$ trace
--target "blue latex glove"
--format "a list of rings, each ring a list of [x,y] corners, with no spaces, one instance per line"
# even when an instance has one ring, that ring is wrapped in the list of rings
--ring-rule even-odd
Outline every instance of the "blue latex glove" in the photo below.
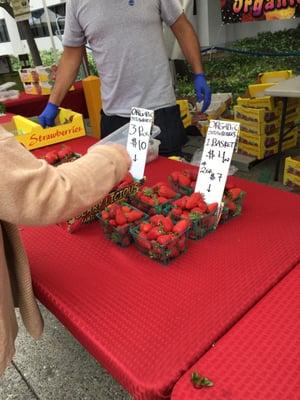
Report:
[[[203,101],[202,112],[205,112],[208,108],[211,102],[211,90],[206,81],[204,73],[194,74],[194,85],[198,102],[199,102]]]
[[[43,112],[39,115],[38,119],[39,123],[43,128],[50,127],[54,126],[55,122],[55,119],[58,113],[58,106],[50,102],[49,101]]]

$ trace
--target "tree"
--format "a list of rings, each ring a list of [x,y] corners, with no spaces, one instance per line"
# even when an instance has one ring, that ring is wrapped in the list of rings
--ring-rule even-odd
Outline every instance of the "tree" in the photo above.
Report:
[[[19,29],[22,33],[26,39],[32,58],[32,59],[34,66],[42,65],[42,62],[40,54],[31,30],[30,25],[28,20],[24,20],[22,21],[17,21],[17,24]],[[4,8],[14,19],[14,13],[9,0],[0,0],[0,7]]]

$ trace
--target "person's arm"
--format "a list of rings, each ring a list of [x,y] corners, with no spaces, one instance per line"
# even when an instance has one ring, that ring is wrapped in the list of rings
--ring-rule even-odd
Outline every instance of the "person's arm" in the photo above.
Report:
[[[86,42],[85,35],[79,21],[78,12],[78,0],[70,0],[66,2],[66,19],[63,40],[64,51],[60,61],[57,73],[55,85],[50,96],[47,106],[38,118],[39,122],[44,128],[48,126],[54,126],[56,117],[58,113],[58,108],[70,87],[75,81],[82,58],[83,54],[83,49]]]
[[[201,57],[200,44],[197,36],[192,25],[187,18],[183,12],[174,23],[170,27],[176,38],[185,57],[191,66],[194,74],[194,84],[198,102],[203,101],[202,112],[203,112],[209,107],[211,100],[211,92],[205,78]]]
[[[0,181],[0,220],[16,224],[33,225],[46,225],[65,221],[79,214],[100,201],[125,175],[128,171],[131,161],[124,147],[119,145],[104,145],[95,146],[84,156],[73,162],[54,167],[50,165],[45,161],[36,158],[17,141],[14,136],[5,132],[0,126],[0,162],[2,175]]]
[[[201,59],[200,44],[197,36],[192,25],[187,18],[183,12],[181,15],[171,27],[170,27],[176,38],[178,42],[185,57],[191,66],[194,74],[198,74],[204,72]]]
[[[55,84],[53,89],[49,98],[49,102],[55,105],[59,106],[64,98],[69,89],[74,82],[77,76],[80,65],[82,60],[84,48],[83,46],[79,47],[64,47],[63,53],[59,62],[58,69],[56,75]]]

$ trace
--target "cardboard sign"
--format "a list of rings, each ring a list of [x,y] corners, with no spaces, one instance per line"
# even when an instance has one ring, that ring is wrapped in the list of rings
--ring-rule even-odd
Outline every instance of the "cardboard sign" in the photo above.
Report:
[[[206,138],[198,175],[195,190],[195,192],[199,192],[204,195],[206,203],[210,204],[216,202],[221,205],[223,194],[232,157],[237,141],[239,133],[240,125],[239,123],[229,121],[211,120]]]
[[[143,179],[146,161],[149,142],[154,116],[154,111],[141,108],[132,108],[131,113],[129,129],[127,143],[127,150],[131,157],[132,163],[130,171],[132,175],[135,179],[139,180]]]

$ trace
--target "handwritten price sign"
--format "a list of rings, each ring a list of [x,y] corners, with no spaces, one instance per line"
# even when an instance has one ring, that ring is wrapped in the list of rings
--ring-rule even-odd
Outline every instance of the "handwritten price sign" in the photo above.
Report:
[[[227,121],[211,120],[206,138],[198,175],[195,190],[195,192],[199,192],[203,193],[205,197],[205,201],[209,204],[216,202],[221,205],[224,190],[233,154],[239,134],[240,124],[238,123]]]
[[[133,177],[139,180],[143,179],[148,149],[149,141],[151,135],[151,131],[154,118],[154,111],[141,108],[132,108],[131,113],[128,137],[127,144],[127,150],[131,157],[132,163],[130,171]]]

